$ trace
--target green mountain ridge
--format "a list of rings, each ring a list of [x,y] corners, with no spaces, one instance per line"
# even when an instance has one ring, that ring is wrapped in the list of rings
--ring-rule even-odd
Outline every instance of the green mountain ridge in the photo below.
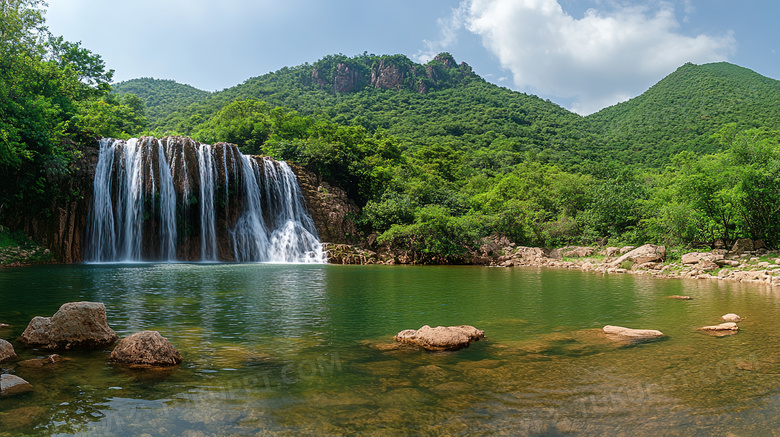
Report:
[[[402,140],[402,149],[413,151],[422,144],[445,144],[467,153],[477,160],[473,165],[499,169],[513,165],[530,156],[549,162],[557,162],[569,167],[606,159],[652,167],[664,165],[675,154],[687,149],[699,154],[716,152],[719,146],[711,136],[727,123],[735,123],[741,128],[757,127],[780,128],[780,82],[760,75],[748,69],[724,62],[700,65],[685,64],[637,97],[585,117],[575,114],[548,100],[494,85],[481,78],[465,63],[457,64],[449,54],[443,53],[426,65],[416,64],[403,55],[383,56],[365,54],[350,58],[343,55],[330,55],[312,64],[288,67],[254,78],[222,91],[211,93],[173,82],[147,78],[130,80],[114,85],[114,93],[134,93],[146,103],[149,129],[157,135],[170,134],[195,135],[201,125],[229,103],[238,100],[254,99],[295,110],[301,115],[325,117],[340,124],[362,126],[370,132],[381,130]],[[389,72],[390,80],[381,83],[382,74]]]
[[[774,129],[780,127],[780,81],[765,77],[746,68],[725,62],[698,65],[687,63],[660,81],[640,96],[604,109],[585,118],[593,133],[601,138],[603,150],[614,154],[616,159],[626,162],[650,164],[663,163],[670,157],[684,150],[690,150],[697,154],[714,153],[718,148],[718,144],[711,136],[727,123],[736,123],[740,129],[759,127]]]

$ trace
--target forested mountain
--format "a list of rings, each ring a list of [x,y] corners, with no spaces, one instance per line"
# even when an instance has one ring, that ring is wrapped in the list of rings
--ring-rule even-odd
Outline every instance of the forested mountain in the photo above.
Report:
[[[470,155],[473,165],[500,171],[521,162],[527,154],[542,160],[575,164],[588,157],[582,141],[589,136],[580,132],[581,117],[549,101],[488,83],[477,75],[464,63],[457,64],[450,54],[443,53],[425,65],[414,63],[403,55],[381,56],[365,54],[351,58],[341,55],[328,56],[314,63],[288,68],[247,80],[242,84],[210,95],[193,103],[185,98],[179,99],[179,109],[166,114],[147,112],[151,130],[159,135],[173,133],[195,135],[201,125],[231,101],[252,99],[261,100],[271,105],[292,109],[305,116],[322,116],[340,124],[362,126],[370,132],[382,131],[402,140],[401,149],[413,151],[423,145],[442,144]],[[126,82],[115,86],[116,93],[134,92],[145,101],[155,100],[146,93],[155,91],[153,86],[129,91]],[[155,82],[156,85],[169,87],[161,93],[167,96],[176,94],[179,85],[172,82]],[[138,81],[151,84],[153,80],[142,79]]]
[[[582,168],[583,163],[613,160],[629,164],[656,167],[666,165],[672,156],[684,150],[705,153],[716,152],[719,146],[711,136],[727,123],[735,123],[742,129],[761,126],[769,128],[780,128],[780,82],[762,76],[750,70],[724,62],[702,65],[686,64],[639,96],[586,117],[580,117],[549,101],[488,83],[473,72],[466,63],[457,64],[450,54],[442,53],[426,65],[415,64],[403,55],[381,56],[365,54],[350,58],[343,55],[328,56],[314,63],[288,68],[254,78],[220,92],[210,93],[171,81],[138,79],[114,85],[114,93],[136,93],[146,104],[150,130],[158,135],[174,133],[192,135],[221,108],[234,101],[252,99],[291,109],[304,116],[322,116],[339,124],[364,126],[369,132],[383,131],[401,140],[401,150],[415,151],[420,145],[443,144],[469,155],[470,165],[501,172],[530,156],[543,162],[555,162],[570,168]]]
[[[119,95],[133,94],[141,98],[145,106],[145,112],[148,122],[148,129],[153,130],[157,129],[160,120],[177,111],[192,104],[206,99],[212,93],[200,90],[192,86],[178,83],[172,80],[165,80],[150,78],[139,78],[117,83],[112,86],[112,92]]]
[[[589,116],[585,120],[599,140],[595,144],[598,149],[618,160],[636,164],[657,165],[667,163],[669,158],[682,151],[688,150],[698,154],[718,152],[719,145],[712,135],[727,123],[736,123],[739,129],[762,127],[773,129],[780,128],[780,82],[760,75],[748,69],[724,62],[699,65],[688,63],[682,66],[638,97],[602,110]]]
[[[150,114],[154,134],[187,134],[203,142],[232,141],[245,151],[296,161],[347,191],[363,210],[355,219],[363,236],[376,231],[380,243],[408,251],[417,262],[457,262],[488,235],[507,237],[518,244],[555,246],[607,242],[614,245],[653,242],[683,246],[747,236],[780,247],[780,82],[730,64],[685,65],[636,98],[583,118],[549,101],[490,84],[445,53],[423,66],[403,56],[329,56],[318,61],[253,78],[238,86],[187,101],[168,115]],[[142,100],[151,100],[140,87],[136,89]],[[177,83],[159,82],[174,89]]]

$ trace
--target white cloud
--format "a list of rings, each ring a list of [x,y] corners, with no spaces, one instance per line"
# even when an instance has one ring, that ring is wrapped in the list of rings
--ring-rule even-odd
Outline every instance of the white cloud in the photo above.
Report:
[[[689,36],[680,32],[680,25],[675,18],[673,6],[667,2],[650,1],[644,6],[614,6],[608,10],[589,9],[581,19],[576,19],[565,12],[556,0],[464,0],[458,13],[462,17],[468,30],[481,36],[485,45],[513,75],[515,85],[521,89],[551,98],[563,98],[572,100],[571,109],[584,115],[637,95],[686,62],[702,63],[724,60],[735,50],[736,43],[731,33],[720,36],[699,35]]]
[[[453,9],[452,14],[448,20],[442,19],[437,20],[440,33],[440,39],[433,41],[423,40],[423,44],[427,47],[423,50],[419,50],[412,58],[419,63],[426,63],[432,59],[438,54],[446,50],[457,42],[457,32],[462,29],[464,24],[463,19],[463,8]]]

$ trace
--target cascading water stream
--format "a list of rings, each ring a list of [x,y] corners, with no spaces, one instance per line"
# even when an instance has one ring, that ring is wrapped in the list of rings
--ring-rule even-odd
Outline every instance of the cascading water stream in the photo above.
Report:
[[[94,182],[94,198],[88,224],[85,258],[88,262],[191,261],[217,261],[323,263],[324,257],[315,227],[308,213],[295,176],[286,163],[241,154],[234,145],[221,143],[215,146],[200,144],[185,138],[169,138],[162,140],[146,137],[127,141],[102,139]]]

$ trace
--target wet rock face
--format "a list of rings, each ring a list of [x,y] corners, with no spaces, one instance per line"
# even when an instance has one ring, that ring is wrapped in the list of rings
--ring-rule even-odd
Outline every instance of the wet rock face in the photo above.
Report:
[[[348,198],[346,192],[339,188],[331,186],[326,182],[319,179],[317,175],[293,163],[287,163],[295,174],[308,211],[313,221],[322,242],[338,244],[350,244],[356,242],[350,237],[358,234],[355,223],[347,217],[359,214],[360,209],[353,201]]]
[[[9,374],[4,374],[0,376],[0,397],[11,396],[31,391],[33,390],[32,384],[17,376]]]
[[[180,353],[176,350],[166,338],[161,336],[158,331],[143,331],[131,335],[121,340],[109,357],[111,361],[119,363],[158,366],[170,366],[179,364],[183,361]]]
[[[410,329],[399,332],[394,338],[398,342],[419,346],[429,350],[439,351],[446,350],[458,350],[469,346],[470,342],[484,338],[484,331],[476,329],[475,327],[467,325],[451,326],[445,327],[440,325],[432,329],[429,325],[425,325],[417,330]]]
[[[9,214],[6,218],[10,228],[23,231],[39,244],[50,249],[57,261],[68,263],[81,262],[83,258],[85,233],[89,207],[92,201],[93,190],[92,183],[98,156],[98,149],[94,147],[79,147],[80,157],[70,164],[68,177],[62,180],[57,175],[47,175],[47,185],[59,187],[62,192],[73,194],[51,205],[47,214],[38,213],[30,215]]]
[[[7,340],[0,339],[0,363],[13,360],[17,358],[17,356],[11,344]]]
[[[48,350],[89,349],[101,348],[115,342],[119,338],[107,323],[106,312],[104,304],[96,302],[70,302],[62,305],[58,311],[50,318],[37,316],[33,318],[21,336],[21,340],[28,345],[41,347]]]

